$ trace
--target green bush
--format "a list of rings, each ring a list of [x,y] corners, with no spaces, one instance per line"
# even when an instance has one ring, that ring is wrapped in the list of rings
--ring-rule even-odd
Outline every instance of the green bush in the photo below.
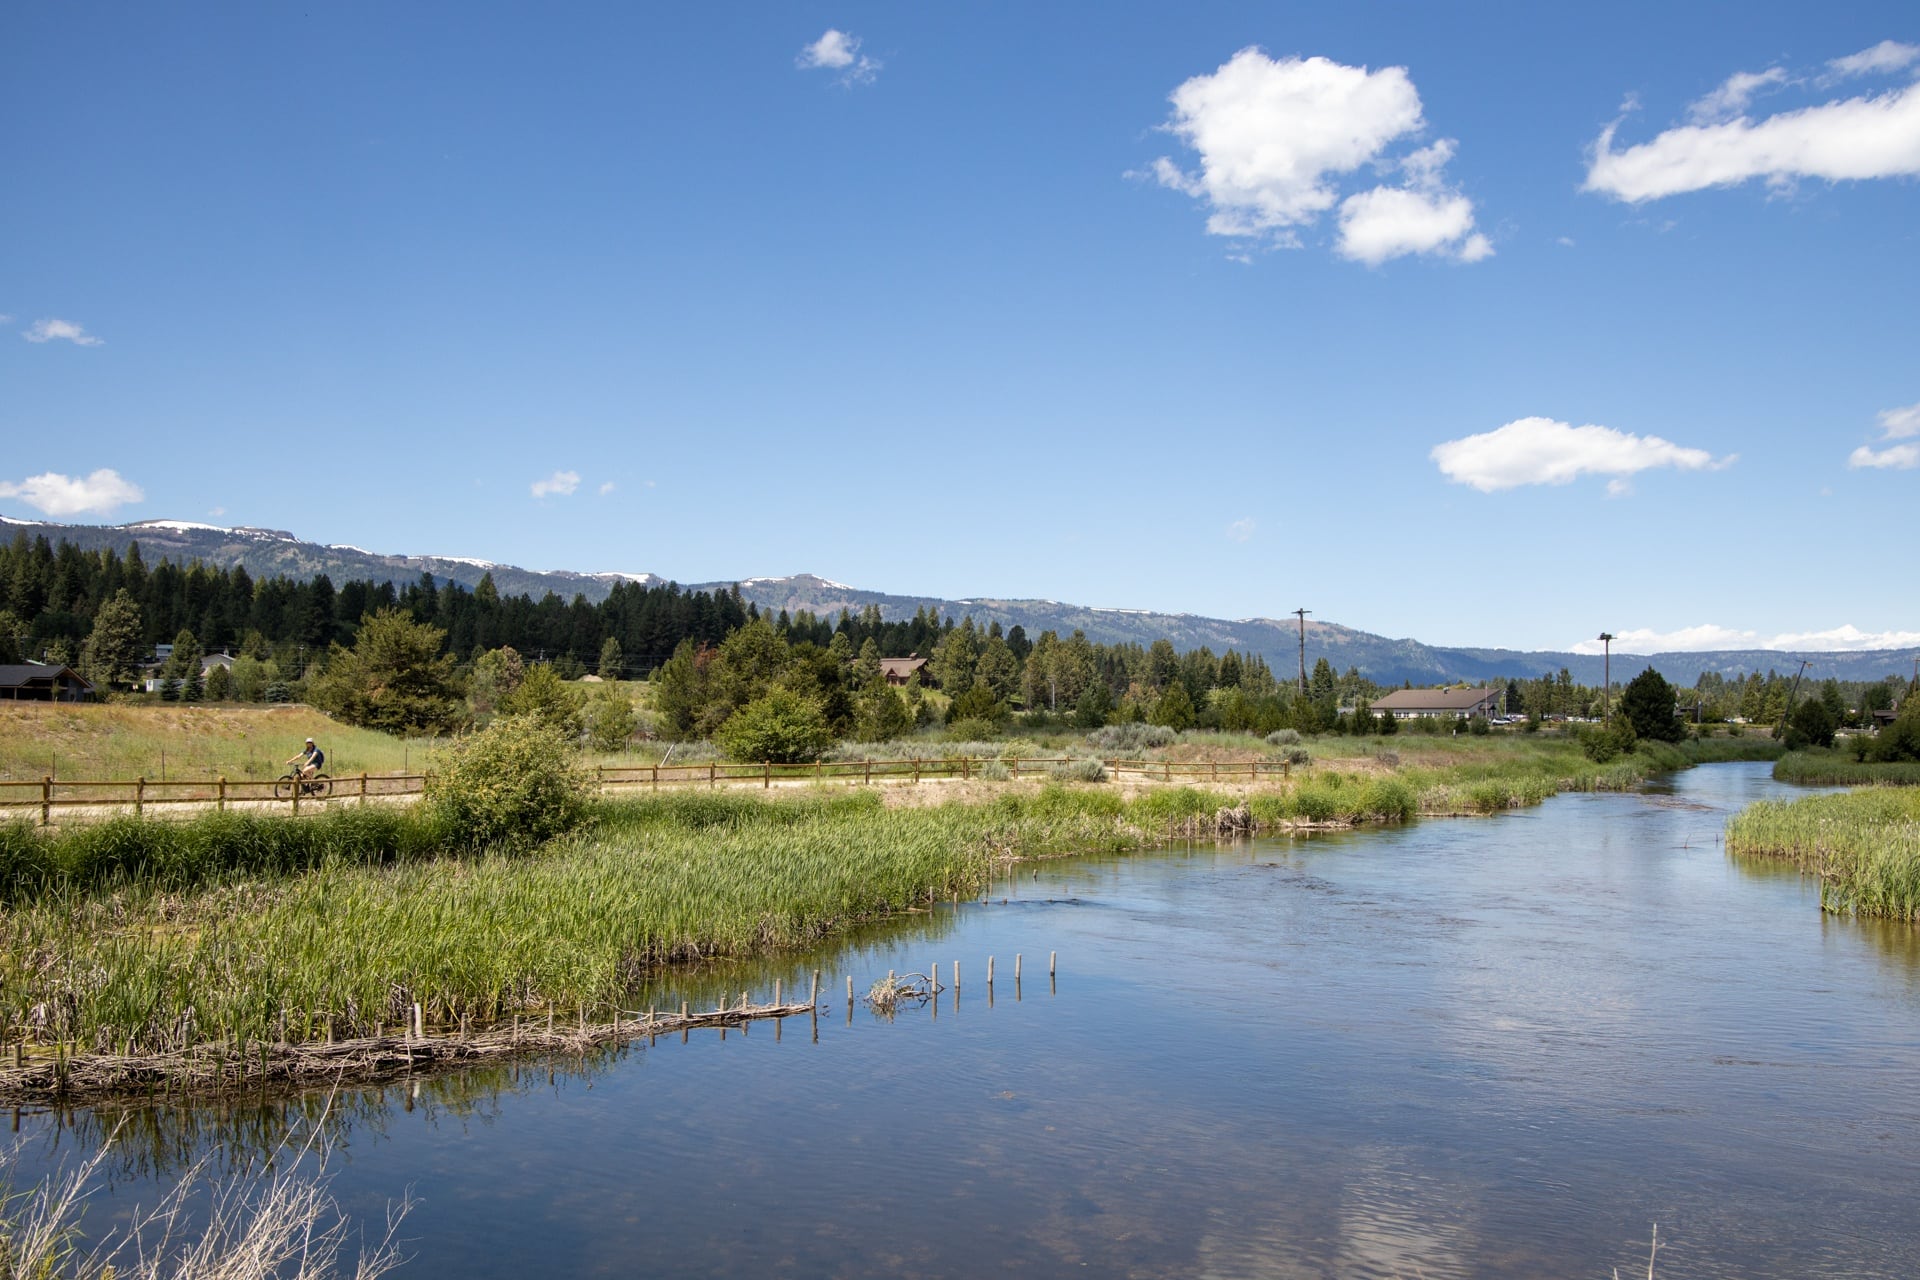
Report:
[[[742,762],[805,763],[815,761],[834,745],[834,737],[822,708],[812,700],[781,687],[774,687],[761,697],[747,703],[730,716],[715,735],[715,743],[729,759]]]
[[[1085,757],[1050,766],[1048,772],[1050,777],[1059,781],[1101,782],[1106,779],[1106,771],[1102,760],[1096,757]]]
[[[944,737],[944,741],[960,743],[993,741],[1001,736],[1002,728],[998,722],[986,719],[961,719],[948,722]]]
[[[589,786],[574,745],[562,728],[532,716],[503,716],[480,731],[460,738],[433,755],[424,802],[429,816],[458,842],[472,846],[528,844],[546,840],[574,826],[583,816]]]

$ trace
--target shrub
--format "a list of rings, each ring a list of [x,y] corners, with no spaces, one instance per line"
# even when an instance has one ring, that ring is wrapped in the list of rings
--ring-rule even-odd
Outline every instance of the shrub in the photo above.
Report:
[[[1061,781],[1103,782],[1107,775],[1103,762],[1098,757],[1085,757],[1050,766],[1048,772],[1051,778]]]
[[[536,843],[558,835],[578,823],[584,812],[588,785],[574,746],[563,730],[532,716],[504,716],[478,732],[462,737],[434,754],[424,799],[429,814],[462,842],[471,845]]]
[[[950,721],[944,735],[945,741],[960,743],[992,740],[1000,736],[1002,726],[993,720],[974,718],[963,718]]]
[[[628,746],[638,726],[632,702],[626,695],[613,688],[608,688],[589,700],[586,711],[589,723],[588,733],[591,744],[600,751],[618,751]]]
[[[1111,724],[1088,734],[1086,738],[1088,745],[1099,751],[1112,754],[1125,754],[1169,746],[1177,740],[1178,734],[1170,728],[1136,722]]]
[[[1302,736],[1298,730],[1290,728],[1282,728],[1267,735],[1265,740],[1269,745],[1279,747],[1299,745],[1302,741]]]
[[[1007,781],[1011,776],[1011,772],[1007,764],[999,760],[989,760],[979,770],[978,776],[984,780],[995,781]]]
[[[715,743],[729,759],[746,762],[805,763],[818,760],[835,742],[825,715],[816,702],[779,686],[750,702],[731,715],[715,735]]]

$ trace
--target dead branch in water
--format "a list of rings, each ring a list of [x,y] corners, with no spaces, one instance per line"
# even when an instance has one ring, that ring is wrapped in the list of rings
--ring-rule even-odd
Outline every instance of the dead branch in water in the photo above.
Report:
[[[525,1054],[580,1054],[597,1047],[707,1027],[729,1027],[764,1019],[812,1015],[812,1004],[743,1004],[683,1013],[621,1012],[613,1022],[560,1025],[519,1021],[463,1035],[381,1036],[326,1042],[283,1044],[255,1041],[201,1044],[186,1050],[155,1055],[63,1054],[0,1067],[0,1105],[80,1104],[145,1093],[211,1095],[268,1088],[300,1088],[340,1082],[370,1083]]]

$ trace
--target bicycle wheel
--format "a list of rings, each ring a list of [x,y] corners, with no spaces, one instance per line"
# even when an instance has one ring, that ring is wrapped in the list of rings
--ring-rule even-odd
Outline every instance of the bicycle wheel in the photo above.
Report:
[[[321,799],[327,798],[330,794],[331,782],[330,776],[323,773],[317,773],[307,782],[305,794],[311,797]]]
[[[290,773],[284,775],[275,782],[273,793],[276,800],[288,800],[293,797],[295,781],[294,775]]]

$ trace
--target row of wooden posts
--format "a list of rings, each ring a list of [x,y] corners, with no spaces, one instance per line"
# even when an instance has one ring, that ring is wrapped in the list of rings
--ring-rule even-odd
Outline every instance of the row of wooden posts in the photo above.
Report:
[[[768,790],[774,781],[841,781],[871,785],[874,781],[910,780],[915,784],[932,777],[971,779],[990,763],[1002,764],[1013,778],[1076,762],[1074,757],[985,760],[973,757],[917,758],[822,762],[804,765],[734,764],[595,766],[595,781],[602,790],[646,787],[759,783]],[[207,780],[63,780],[47,775],[36,781],[0,780],[0,809],[38,809],[41,825],[49,825],[55,808],[130,806],[139,817],[149,805],[211,804],[223,812],[230,803],[280,802],[273,781],[218,778]],[[1128,775],[1171,783],[1177,779],[1233,780],[1289,777],[1290,765],[1281,761],[1176,762],[1111,759],[1100,763],[1116,782]],[[366,802],[369,797],[420,795],[429,776],[423,773],[362,773],[331,778],[328,799]],[[301,787],[295,786],[285,801],[295,815],[301,811]],[[307,796],[309,808],[321,801]]]

